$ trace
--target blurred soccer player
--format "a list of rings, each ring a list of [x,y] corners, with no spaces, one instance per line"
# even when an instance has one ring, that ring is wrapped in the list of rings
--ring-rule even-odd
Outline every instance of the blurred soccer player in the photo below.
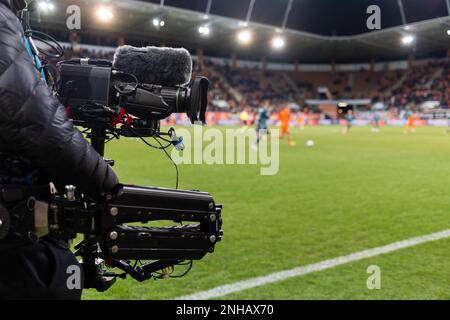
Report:
[[[378,133],[379,131],[380,133],[380,124],[379,126],[380,118],[379,113],[376,111],[374,111],[373,116],[373,123],[372,132]]]
[[[284,136],[288,135],[288,143],[291,147],[295,145],[295,143],[292,139],[291,133],[290,133],[289,129],[290,115],[290,111],[289,107],[285,107],[279,112],[280,128],[281,133],[280,138],[284,138]]]
[[[450,113],[447,113],[447,127],[444,133],[444,134],[448,135],[450,132]]]
[[[304,113],[302,112],[300,112],[297,119],[298,122],[301,130],[304,130],[305,128],[305,124]]]
[[[343,128],[342,133],[343,134],[347,134],[350,130],[352,127],[353,122],[354,118],[354,115],[352,110],[348,110],[348,111],[345,116],[345,119],[347,123],[347,125]]]
[[[240,114],[240,118],[241,124],[243,127],[242,126],[241,131],[243,131],[247,130],[249,123],[250,116],[249,115],[245,107],[242,112]]]
[[[256,143],[251,147],[255,149],[263,137],[263,136],[267,135],[268,131],[267,121],[269,117],[268,111],[270,104],[269,100],[265,100],[262,106],[258,109],[258,113],[256,121],[257,125],[256,129],[257,133],[257,139]]]
[[[408,111],[406,111],[404,115],[404,117],[407,121],[406,127],[404,129],[404,134],[406,135],[410,133],[414,133],[416,128],[415,127],[415,122],[414,124],[415,117],[413,113]]]

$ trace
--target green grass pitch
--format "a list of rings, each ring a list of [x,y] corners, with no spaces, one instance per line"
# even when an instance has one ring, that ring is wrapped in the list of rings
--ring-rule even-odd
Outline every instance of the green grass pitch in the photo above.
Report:
[[[382,128],[381,133],[372,133],[369,127],[354,127],[347,136],[340,135],[340,127],[308,127],[304,130],[292,129],[297,146],[289,147],[286,140],[280,143],[280,172],[274,176],[261,176],[258,165],[180,165],[180,188],[205,190],[213,194],[217,202],[223,204],[224,238],[216,247],[216,252],[195,263],[192,271],[184,278],[139,283],[131,279],[119,280],[106,294],[85,289],[84,299],[169,299],[250,278],[309,264],[406,239],[450,228],[450,137],[444,134],[444,128],[418,128],[415,134],[404,136],[401,127]],[[225,296],[225,299],[450,299],[450,238],[398,251]],[[111,142],[107,147],[107,157],[116,160],[116,170],[124,183],[169,187],[175,186],[174,168],[162,152],[150,150],[138,140],[123,140]],[[381,290],[366,289],[367,267],[374,264],[381,268]],[[315,147],[306,148],[307,139],[314,139]]]

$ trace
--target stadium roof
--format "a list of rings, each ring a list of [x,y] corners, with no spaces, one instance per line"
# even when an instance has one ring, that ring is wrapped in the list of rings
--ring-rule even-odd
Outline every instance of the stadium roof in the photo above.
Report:
[[[286,28],[285,30],[277,29],[273,25],[251,22],[245,27],[243,20],[202,12],[139,1],[126,0],[120,1],[106,1],[114,9],[114,19],[109,23],[100,23],[95,16],[95,11],[99,4],[105,4],[105,1],[96,0],[59,0],[56,13],[48,14],[39,13],[39,17],[34,17],[34,25],[53,34],[57,31],[66,40],[67,35],[65,7],[76,3],[82,8],[82,28],[80,32],[82,42],[94,44],[115,45],[119,34],[125,35],[127,43],[135,45],[157,45],[162,43],[173,46],[184,46],[191,50],[202,47],[207,55],[229,57],[232,52],[236,52],[239,58],[255,60],[265,57],[270,61],[291,62],[296,59],[302,63],[313,62],[366,62],[374,58],[378,61],[404,59],[411,54],[418,56],[443,55],[450,47],[450,36],[446,33],[450,26],[450,17],[446,16],[412,23],[405,26],[390,27],[383,30],[343,36],[328,36]],[[236,40],[236,33],[244,28],[250,29],[254,34],[254,41],[246,46],[240,45]],[[286,48],[278,51],[272,50],[269,44],[275,34],[282,34],[286,41]],[[416,41],[410,46],[401,45],[402,37],[410,34],[415,36]],[[212,33],[207,37],[202,37],[197,30],[201,25],[208,25]],[[157,29],[151,24],[154,18],[164,19],[165,23],[164,27]],[[362,17],[365,26],[366,15]],[[247,10],[244,5],[243,11]]]

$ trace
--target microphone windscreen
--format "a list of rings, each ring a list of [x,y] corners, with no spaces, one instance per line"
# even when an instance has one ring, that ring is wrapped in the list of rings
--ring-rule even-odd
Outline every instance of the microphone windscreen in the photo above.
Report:
[[[183,48],[164,48],[151,46],[147,47],[139,48],[126,45],[118,48],[115,53],[113,63],[113,68],[122,72],[132,74],[137,77],[138,81],[142,83],[152,84],[166,86],[176,86],[188,84],[191,80],[192,68],[192,60],[191,56],[187,50]]]

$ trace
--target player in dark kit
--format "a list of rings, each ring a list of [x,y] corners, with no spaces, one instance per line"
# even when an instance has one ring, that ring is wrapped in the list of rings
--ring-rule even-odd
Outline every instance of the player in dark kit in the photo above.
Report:
[[[257,123],[256,132],[257,130],[257,139],[256,143],[252,146],[255,149],[260,142],[263,137],[264,136],[268,134],[268,127],[267,122],[269,118],[268,110],[270,105],[268,104],[270,103],[267,99],[263,104],[258,110]]]
[[[347,124],[343,129],[342,132],[344,135],[348,133],[352,127],[354,118],[355,118],[352,110],[350,110],[346,113],[345,117]]]

